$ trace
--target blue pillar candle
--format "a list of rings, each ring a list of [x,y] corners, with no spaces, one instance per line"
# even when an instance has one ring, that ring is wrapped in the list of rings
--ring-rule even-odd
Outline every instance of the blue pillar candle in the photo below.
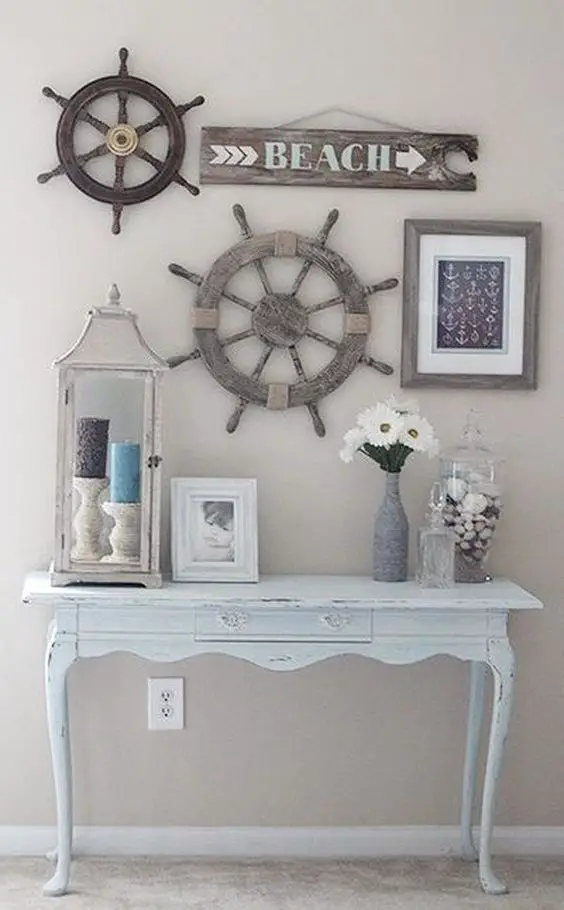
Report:
[[[110,502],[131,503],[140,502],[140,445],[132,442],[118,442],[110,444]]]
[[[74,465],[74,473],[75,477],[96,478],[105,478],[106,472],[109,420],[104,418],[90,417],[81,417],[76,420],[75,454]]]

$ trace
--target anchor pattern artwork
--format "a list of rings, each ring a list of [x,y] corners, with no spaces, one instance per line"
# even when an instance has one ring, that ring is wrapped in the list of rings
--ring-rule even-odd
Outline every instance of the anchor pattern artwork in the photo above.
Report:
[[[462,350],[504,350],[505,303],[508,281],[508,262],[501,258],[491,259],[461,259],[440,257],[436,264],[437,286],[435,350],[444,352]]]

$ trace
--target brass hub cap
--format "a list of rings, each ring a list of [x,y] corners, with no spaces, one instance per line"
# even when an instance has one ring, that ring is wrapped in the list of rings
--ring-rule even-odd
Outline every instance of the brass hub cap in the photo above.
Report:
[[[138,134],[134,128],[128,124],[119,123],[110,129],[106,135],[106,144],[109,151],[116,156],[124,157],[133,153],[137,147],[139,140]]]

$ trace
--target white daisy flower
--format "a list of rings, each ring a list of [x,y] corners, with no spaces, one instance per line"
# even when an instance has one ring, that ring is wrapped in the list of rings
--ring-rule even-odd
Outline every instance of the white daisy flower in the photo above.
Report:
[[[435,437],[433,429],[430,423],[424,418],[417,414],[410,414],[405,416],[404,421],[404,426],[399,438],[400,442],[405,445],[416,451],[423,452],[427,452],[430,456],[436,454],[438,450],[438,442]]]
[[[339,457],[345,462],[348,463],[352,462],[355,453],[367,440],[367,436],[365,431],[359,427],[354,427],[346,432],[343,437],[345,445],[344,446],[339,453]]]
[[[359,414],[357,422],[359,426],[366,434],[366,440],[375,446],[383,446],[387,448],[397,442],[403,427],[403,417],[385,404],[379,403],[373,407],[367,409]]]
[[[344,445],[339,454],[340,458],[347,463],[352,461],[356,452],[361,450],[379,465],[384,471],[397,472],[402,469],[411,451],[426,452],[431,457],[438,453],[439,445],[430,423],[419,415],[417,402],[410,400],[402,400],[392,395],[386,402],[379,402],[365,409],[358,414],[355,426],[344,435]]]

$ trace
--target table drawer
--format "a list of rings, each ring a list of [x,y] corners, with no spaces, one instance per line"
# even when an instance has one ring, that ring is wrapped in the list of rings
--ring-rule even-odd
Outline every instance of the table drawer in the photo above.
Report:
[[[344,608],[324,608],[304,610],[296,607],[272,609],[265,607],[250,609],[243,606],[208,607],[196,609],[195,636],[196,640],[289,641],[325,641],[362,642],[371,640],[371,612]]]
[[[113,609],[106,608],[102,609],[91,606],[81,606],[78,609],[77,631],[81,634],[99,634],[166,635],[177,634],[192,635],[194,630],[194,609],[179,610],[162,608],[157,610],[150,607],[124,606]]]

